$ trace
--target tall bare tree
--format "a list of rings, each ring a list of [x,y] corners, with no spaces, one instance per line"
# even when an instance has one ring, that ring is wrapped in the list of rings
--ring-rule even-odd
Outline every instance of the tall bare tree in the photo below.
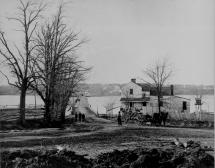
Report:
[[[144,71],[145,74],[148,78],[148,80],[143,80],[151,86],[151,88],[155,88],[156,89],[156,93],[158,100],[158,109],[160,114],[161,112],[161,99],[163,95],[163,88],[164,86],[171,76],[173,71],[172,70],[166,59],[165,59],[161,61],[157,61],[153,67],[148,68],[145,70]]]
[[[70,97],[76,90],[79,83],[84,80],[84,74],[91,69],[82,66],[82,61],[79,61],[75,51],[86,41],[78,39],[78,33],[71,31],[68,27],[63,21],[63,17],[62,13],[63,5],[60,6],[56,15],[51,22],[47,22],[46,24],[42,26],[40,31],[37,33],[37,37],[35,41],[36,49],[34,63],[34,68],[33,72],[35,73],[34,83],[31,83],[31,88],[35,90],[44,102],[45,106],[45,113],[44,117],[48,124],[59,116],[59,110],[60,112],[60,117],[63,121],[65,117],[65,113],[66,106]]]
[[[64,123],[65,119],[65,111],[68,104],[69,100],[71,96],[75,96],[78,91],[79,93],[79,84],[85,80],[86,73],[92,68],[86,68],[77,64],[77,57],[73,56],[74,57],[71,56],[69,60],[64,60],[64,64],[63,62],[62,67],[61,71],[57,77],[57,80],[55,88],[54,105],[55,114],[54,118],[58,120],[60,119],[61,123]]]
[[[32,57],[32,52],[34,51],[35,47],[33,44],[33,36],[37,27],[39,18],[41,17],[41,13],[43,10],[45,6],[41,4],[39,5],[34,3],[30,1],[24,2],[21,0],[19,2],[18,10],[19,12],[16,17],[10,18],[8,18],[17,22],[21,25],[21,29],[20,30],[23,34],[23,44],[25,44],[21,47],[16,46],[18,45],[11,45],[6,37],[4,32],[0,30],[0,55],[4,57],[6,63],[10,69],[11,74],[16,78],[15,82],[10,82],[9,77],[5,75],[1,70],[1,72],[6,78],[9,84],[16,87],[20,90],[20,115],[19,120],[22,125],[25,123],[25,102],[27,89],[28,89],[32,80],[33,75],[30,71],[30,64]]]

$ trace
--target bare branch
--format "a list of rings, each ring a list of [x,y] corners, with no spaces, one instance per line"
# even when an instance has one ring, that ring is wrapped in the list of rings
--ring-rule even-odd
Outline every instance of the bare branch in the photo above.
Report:
[[[1,46],[3,46],[0,50],[0,55],[1,55],[5,58],[6,62],[10,69],[12,74],[16,76],[17,81],[13,83],[10,82],[8,77],[4,74],[4,75],[8,81],[9,84],[15,86],[19,88],[21,92],[20,101],[20,119],[21,123],[24,123],[25,117],[25,101],[26,91],[33,81],[33,75],[35,78],[36,74],[32,72],[32,67],[33,63],[31,63],[32,59],[32,54],[35,47],[32,47],[32,42],[33,42],[32,38],[37,26],[37,21],[40,17],[40,13],[43,11],[44,7],[41,3],[38,8],[34,5],[36,4],[29,1],[25,2],[21,0],[18,2],[20,2],[18,8],[19,14],[14,17],[8,18],[9,20],[13,20],[17,22],[21,25],[21,31],[22,31],[24,35],[23,39],[24,43],[24,48],[19,48],[14,44],[16,51],[15,53],[12,49],[15,48],[10,46],[2,31],[0,31],[0,42]]]
[[[153,86],[153,85],[157,92],[158,102],[159,112],[161,112],[160,110],[160,106],[161,98],[163,95],[163,87],[167,81],[171,76],[173,71],[168,69],[167,60],[163,60],[163,62],[157,62],[154,67],[146,69],[144,72],[144,74],[148,77],[151,82],[148,81],[147,83]]]
[[[9,77],[8,79],[7,75],[5,75],[0,69],[0,73],[6,78],[9,85],[16,87],[20,89],[20,86],[18,84],[14,84],[10,82]]]
[[[85,79],[85,75],[92,69],[82,65],[83,61],[78,60],[78,58],[74,52],[84,43],[84,40],[79,40],[77,33],[71,32],[63,22],[62,19],[62,6],[60,6],[56,15],[53,19],[52,22],[48,22],[40,28],[40,30],[37,34],[35,41],[34,39],[35,47],[35,52],[34,67],[34,80],[30,87],[34,88],[44,101],[44,102],[48,108],[55,112],[54,108],[61,109],[59,112],[66,111],[62,109],[64,109],[71,95],[77,91],[79,83]],[[55,115],[54,113],[49,115]]]

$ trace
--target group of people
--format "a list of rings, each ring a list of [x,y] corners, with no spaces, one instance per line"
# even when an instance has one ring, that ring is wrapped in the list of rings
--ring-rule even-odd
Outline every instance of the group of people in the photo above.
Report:
[[[85,114],[83,114],[79,112],[80,113],[75,113],[75,122],[79,121],[80,122],[84,122],[85,120]]]

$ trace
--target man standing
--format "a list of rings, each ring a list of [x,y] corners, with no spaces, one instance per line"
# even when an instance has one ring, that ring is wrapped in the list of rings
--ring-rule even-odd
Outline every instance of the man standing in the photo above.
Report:
[[[76,111],[75,113],[75,122],[79,121],[78,120],[78,115]]]
[[[118,114],[118,118],[117,119],[118,121],[118,125],[121,126],[122,124],[121,115],[120,111],[121,113],[121,109]]]
[[[79,117],[79,122],[83,121],[82,120],[82,115],[79,111],[78,119]]]
[[[82,114],[82,122],[85,122],[85,114]]]

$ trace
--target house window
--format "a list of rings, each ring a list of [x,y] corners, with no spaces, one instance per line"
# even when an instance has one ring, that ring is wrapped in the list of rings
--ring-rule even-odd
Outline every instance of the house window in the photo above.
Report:
[[[130,95],[133,95],[133,89],[130,89]]]
[[[187,102],[185,101],[183,101],[182,107],[183,111],[186,110],[187,110]]]
[[[146,102],[143,102],[142,105],[145,106],[146,106]]]

